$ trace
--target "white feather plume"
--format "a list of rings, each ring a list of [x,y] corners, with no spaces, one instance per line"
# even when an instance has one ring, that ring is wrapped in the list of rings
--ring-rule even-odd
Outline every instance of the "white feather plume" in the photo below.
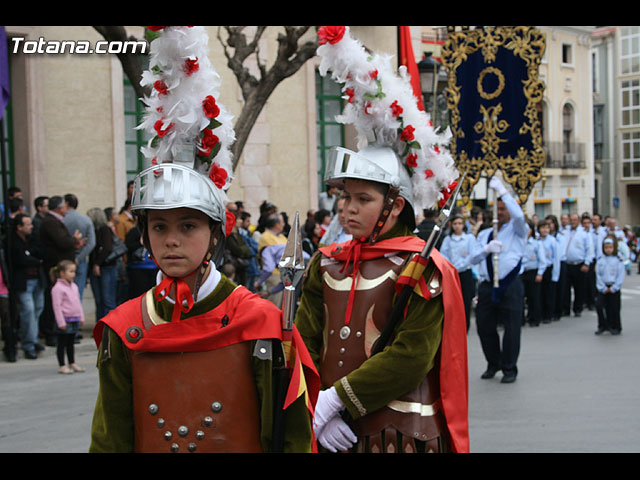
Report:
[[[218,102],[221,79],[208,58],[208,34],[203,26],[172,26],[163,28],[161,34],[150,43],[149,69],[142,74],[141,85],[151,88],[151,94],[143,99],[146,106],[144,118],[137,128],[148,130],[152,139],[140,150],[151,163],[158,163],[178,161],[184,149],[191,150],[188,156],[193,158],[195,152],[194,148],[201,148],[201,133],[210,126],[212,118],[207,117],[203,108],[203,101],[209,96],[213,97],[220,112],[214,119],[218,122],[211,132],[219,138],[220,149],[211,162],[225,169],[229,176],[225,189],[229,188],[232,171],[232,158],[230,147],[235,140],[235,133],[232,127],[232,116],[223,105]],[[195,163],[194,168],[202,173],[208,173],[209,163]],[[198,69],[189,70],[188,65],[189,61],[196,65]],[[162,90],[166,86],[166,93]]]
[[[329,71],[335,81],[342,84],[347,103],[341,115],[335,117],[338,122],[354,125],[358,133],[358,148],[361,149],[368,145],[383,145],[393,148],[410,173],[413,185],[414,205],[419,208],[433,208],[442,199],[448,197],[447,190],[459,176],[448,147],[451,137],[450,129],[440,132],[435,130],[428,114],[419,109],[405,66],[395,72],[391,65],[392,56],[367,52],[361,43],[351,36],[349,27],[345,27],[344,35],[339,41],[323,43],[318,47],[317,52],[321,59],[319,70],[321,75],[326,76]],[[409,142],[401,138],[401,132],[408,126],[413,128],[413,140]],[[406,166],[409,155],[416,166]]]

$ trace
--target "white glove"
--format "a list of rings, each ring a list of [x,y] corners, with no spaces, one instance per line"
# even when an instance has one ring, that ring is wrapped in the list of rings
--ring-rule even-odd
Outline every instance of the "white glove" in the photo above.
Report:
[[[357,437],[340,416],[333,416],[325,426],[318,438],[319,443],[328,450],[335,453],[339,450],[341,451],[345,451],[352,447],[357,441]]]
[[[497,178],[495,175],[491,177],[489,184],[490,188],[491,188],[496,191],[499,197],[500,197],[504,194],[508,192],[507,191],[505,187],[498,177]]]
[[[495,253],[499,253],[502,249],[502,244],[503,243],[498,240],[491,240],[488,244],[484,246],[484,250],[486,254]]]
[[[331,388],[319,392],[318,399],[315,407],[314,414],[313,428],[316,436],[318,438],[324,427],[333,417],[337,417],[339,414],[345,407],[343,403],[337,394],[335,387],[329,387]]]

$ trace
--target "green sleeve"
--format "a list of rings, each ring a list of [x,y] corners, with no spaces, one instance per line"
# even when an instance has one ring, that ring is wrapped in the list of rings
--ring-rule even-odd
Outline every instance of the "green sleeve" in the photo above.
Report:
[[[134,434],[132,404],[132,394],[131,371],[127,350],[120,339],[112,330],[108,329],[109,338],[110,358],[103,361],[102,344],[98,356],[97,364],[99,375],[99,391],[94,412],[91,433],[90,453],[124,453],[133,451],[134,441]]]
[[[322,279],[320,273],[320,260],[323,254],[317,253],[311,259],[303,282],[300,301],[296,312],[295,323],[304,342],[316,367],[319,368],[319,361],[323,340],[324,316]]]

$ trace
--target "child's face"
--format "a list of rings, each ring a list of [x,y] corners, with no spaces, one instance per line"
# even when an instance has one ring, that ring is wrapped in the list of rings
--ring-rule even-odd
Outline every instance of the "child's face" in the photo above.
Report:
[[[61,272],[60,277],[70,283],[74,281],[76,274],[76,266],[74,265],[68,265],[66,269]]]
[[[614,247],[613,243],[605,243],[603,246],[603,251],[605,255],[612,255],[614,251]]]
[[[161,269],[166,275],[177,278],[182,278],[191,274],[198,268],[208,250],[211,232],[209,224],[209,217],[197,210],[186,208],[178,208],[167,210],[150,210],[148,218],[149,239],[153,255]]]
[[[346,226],[355,239],[359,239],[364,237],[367,238],[371,235],[382,210],[384,199],[383,193],[373,184],[367,181],[352,179],[346,179],[344,193],[345,200],[344,209],[346,220]],[[381,231],[382,234],[389,230],[396,222],[404,204],[404,200],[398,197],[390,215]]]
[[[452,223],[452,228],[454,232],[456,235],[460,235],[463,233],[464,227],[464,223],[463,219],[455,219]]]
[[[538,230],[540,234],[542,237],[546,237],[548,234],[549,236],[550,228],[548,225],[543,225],[545,226],[539,226]]]

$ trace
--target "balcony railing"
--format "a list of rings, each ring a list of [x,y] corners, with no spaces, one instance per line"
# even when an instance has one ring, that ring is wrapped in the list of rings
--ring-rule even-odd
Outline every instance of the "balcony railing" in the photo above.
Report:
[[[585,144],[576,142],[565,144],[561,142],[547,142],[543,147],[547,153],[547,159],[545,164],[545,168],[575,169],[582,169],[586,168],[585,148]]]

